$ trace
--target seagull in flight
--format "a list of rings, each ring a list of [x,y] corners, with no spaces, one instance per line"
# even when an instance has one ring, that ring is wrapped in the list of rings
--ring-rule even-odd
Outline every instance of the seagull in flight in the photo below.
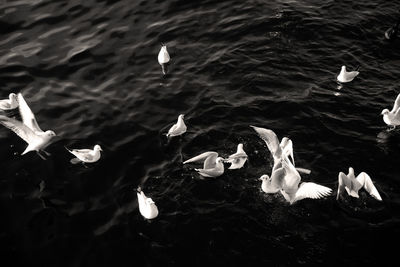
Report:
[[[182,163],[185,164],[195,162],[204,161],[203,168],[201,169],[195,169],[201,176],[206,177],[217,177],[223,174],[224,172],[224,163],[223,165],[224,160],[222,157],[218,157],[218,153],[217,152],[209,151],[210,152],[205,152]]]
[[[373,183],[370,177],[367,173],[361,172],[356,178],[355,176],[353,167],[349,167],[349,172],[347,175],[342,172],[339,173],[338,180],[339,182],[337,194],[337,201],[344,190],[352,197],[359,198],[358,191],[363,188],[373,197],[379,201],[383,201],[379,193]]]
[[[43,151],[47,156],[51,155],[43,149],[47,147],[47,146],[52,138],[56,135],[52,130],[48,130],[44,132],[39,126],[34,115],[29,107],[26,102],[21,93],[19,93],[18,96],[19,111],[22,118],[22,122],[2,115],[0,115],[0,123],[11,130],[27,143],[28,145],[24,151],[21,155],[23,155],[31,151],[36,151],[39,156],[43,159],[47,159],[39,152]]]
[[[237,152],[231,155],[226,159],[225,158],[224,162],[231,163],[231,166],[228,168],[231,169],[238,169],[242,168],[247,160],[248,157],[246,153],[243,148],[243,144],[239,143],[237,147]]]
[[[293,148],[293,143],[288,137],[283,137],[280,143],[276,134],[272,130],[254,126],[250,126],[256,131],[259,136],[266,144],[269,150],[273,157],[274,161],[273,171],[281,167],[282,167],[282,159],[284,155],[290,157],[292,164],[295,165],[294,159]],[[300,173],[310,174],[311,172],[310,170],[302,168],[296,168]]]
[[[275,193],[280,192],[289,203],[292,204],[300,200],[307,198],[315,199],[319,199],[329,195],[333,191],[329,188],[315,183],[309,182],[301,182],[301,177],[299,173],[294,166],[289,160],[286,155],[282,160],[282,167],[279,168],[273,171],[270,178],[268,175],[262,175],[260,178],[262,181],[261,189],[266,193]]]

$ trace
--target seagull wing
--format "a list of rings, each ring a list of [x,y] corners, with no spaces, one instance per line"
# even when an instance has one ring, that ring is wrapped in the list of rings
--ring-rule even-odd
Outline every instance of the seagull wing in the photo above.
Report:
[[[43,132],[38,125],[38,124],[34,115],[29,107],[26,102],[21,93],[19,93],[18,96],[19,110],[24,124],[34,131],[36,131]]]
[[[304,182],[302,183],[301,183],[296,193],[295,198],[292,202],[294,202],[305,198],[318,199],[322,198],[331,194],[332,190],[330,188],[310,182]]]
[[[175,124],[169,129],[168,134],[168,135],[172,134],[177,128],[177,124]]]
[[[260,138],[264,140],[267,145],[268,148],[274,157],[276,157],[280,158],[282,153],[281,149],[279,145],[279,141],[275,133],[271,130],[263,128],[253,126],[249,126],[251,127],[255,130],[260,137]]]
[[[215,163],[217,156],[218,158],[218,154],[217,152],[209,151],[210,152],[205,152],[199,155],[185,161],[182,163],[184,164],[201,161],[205,160],[206,161],[211,161],[210,157],[214,159],[214,165],[215,167]],[[205,163],[204,165],[206,165]]]
[[[380,201],[382,201],[382,199],[379,193],[373,183],[370,177],[367,173],[363,172],[361,172],[357,177],[356,179],[365,189],[371,196]]]
[[[36,141],[36,140],[40,139],[31,129],[19,121],[16,120],[5,116],[0,116],[0,123],[11,130],[15,133],[26,142],[29,144]]]
[[[282,153],[286,155],[291,157],[293,165],[295,166],[293,151],[293,143],[289,138],[285,137],[281,140],[280,146],[282,150]]]
[[[338,200],[341,193],[345,190],[346,184],[347,182],[348,184],[348,180],[349,178],[342,172],[340,172],[338,176],[338,186],[337,195],[336,199]]]
[[[396,99],[392,110],[391,112],[397,112],[400,106],[400,94],[399,94]]]

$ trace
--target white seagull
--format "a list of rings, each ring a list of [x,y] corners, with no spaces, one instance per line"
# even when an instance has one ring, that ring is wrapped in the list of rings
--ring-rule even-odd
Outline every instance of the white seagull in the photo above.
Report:
[[[178,117],[177,121],[169,130],[167,134],[167,137],[172,137],[181,135],[186,132],[187,128],[184,121],[184,114],[180,114]]]
[[[201,176],[206,177],[217,177],[223,174],[224,172],[224,166],[223,161],[225,160],[221,157],[218,157],[218,153],[216,152],[211,151],[209,152],[205,152],[182,163],[184,164],[201,161],[204,161],[203,169],[195,169]]]
[[[101,156],[100,150],[101,152],[102,150],[102,149],[99,145],[95,145],[93,149],[75,149],[71,150],[67,148],[66,148],[69,152],[75,156],[77,157],[70,160],[72,161],[69,161],[73,164],[76,164],[80,162],[87,163],[93,163],[99,160]]]
[[[373,197],[377,200],[382,201],[382,199],[379,193],[373,183],[370,177],[367,173],[361,172],[356,178],[355,176],[353,167],[349,167],[349,172],[347,175],[342,172],[339,173],[338,180],[339,184],[337,194],[337,198],[338,200],[340,195],[345,189],[349,195],[356,198],[360,198],[358,192],[363,186],[367,192]]]
[[[15,93],[10,93],[9,95],[9,99],[0,100],[0,110],[9,110],[14,109],[18,107],[18,103],[17,96]]]
[[[399,94],[396,99],[393,107],[391,111],[387,110],[389,109],[384,109],[381,113],[382,116],[383,114],[383,119],[386,124],[390,126],[393,126],[393,130],[396,126],[400,125],[400,94]]]
[[[137,190],[137,199],[138,197],[139,210],[142,216],[147,219],[153,219],[157,217],[159,212],[157,207],[154,201],[150,198],[145,196],[144,192],[142,191],[140,187]]]
[[[242,168],[246,161],[248,157],[246,153],[243,149],[243,144],[238,144],[236,153],[231,155],[226,159],[224,161],[228,163],[231,163],[231,166],[228,168],[231,169],[237,169]]]
[[[341,69],[340,73],[337,77],[337,79],[340,83],[344,83],[351,82],[358,74],[359,76],[359,67],[357,67],[355,71],[346,72],[346,66],[342,66]]]
[[[273,157],[274,161],[273,171],[283,166],[281,164],[283,156],[290,156],[292,164],[295,165],[293,151],[293,143],[288,137],[283,137],[280,144],[278,138],[272,130],[254,126],[250,126],[255,130],[261,139],[263,139],[267,146]],[[295,168],[300,172],[307,174],[309,174],[312,172],[310,170],[302,168]]]
[[[170,61],[170,57],[168,52],[167,49],[166,45],[162,45],[162,46],[159,52],[158,57],[158,61],[162,68],[162,71],[164,75],[165,75],[167,71],[166,68],[166,64]]]
[[[310,182],[301,182],[301,178],[299,173],[293,165],[286,156],[282,160],[282,167],[272,172],[271,177],[264,175],[259,178],[262,180],[262,190],[267,193],[276,193],[279,191],[290,204],[294,203],[305,198],[319,199],[331,194],[332,190],[327,187]]]
[[[39,152],[42,151],[47,155],[50,155],[43,149],[48,145],[50,141],[56,134],[52,130],[42,131],[38,125],[34,115],[24,99],[21,93],[18,94],[19,111],[22,118],[23,123],[14,119],[4,116],[0,116],[0,123],[14,132],[28,144],[27,148],[25,150],[21,155],[23,155],[31,151],[37,151],[38,155],[43,159],[46,158]]]

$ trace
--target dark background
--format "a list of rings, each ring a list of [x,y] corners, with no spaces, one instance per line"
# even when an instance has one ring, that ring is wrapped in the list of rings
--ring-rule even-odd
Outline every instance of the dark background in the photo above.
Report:
[[[44,162],[34,152],[20,157],[26,143],[4,127],[0,126],[0,222],[1,266],[204,266],[319,265],[397,265],[400,209],[400,131],[388,131],[379,113],[385,108],[391,108],[399,90],[400,43],[384,41],[384,33],[399,17],[399,1],[242,1],[89,1],[20,0],[0,2],[0,92],[3,100],[12,92],[22,92],[42,128],[54,130],[58,136],[48,150],[53,155]],[[287,136],[293,140],[296,166],[312,169],[311,175],[304,175],[303,180],[315,182],[335,189],[331,197],[321,200],[303,200],[291,206],[279,195],[267,195],[261,191],[259,176],[270,173],[272,160],[266,146],[248,125],[270,128],[281,138]],[[218,151],[223,158],[235,152],[238,143],[243,143],[250,160],[242,170],[228,170],[217,179],[203,180],[188,166],[182,166],[182,161],[205,151]],[[347,172],[349,166],[370,174],[384,201],[379,203],[362,192],[360,199],[345,198],[340,202],[336,201],[337,178],[339,171]],[[63,148],[90,148],[99,143],[104,150],[100,161],[87,167],[70,164],[71,155]],[[148,222],[139,214],[135,190],[138,185],[157,203],[160,213],[155,220]],[[344,63],[350,70],[361,64],[360,76],[339,90],[335,78]],[[167,142],[164,135],[180,113],[185,113],[188,132]],[[161,42],[167,43],[171,59],[168,76],[163,77],[157,58]],[[19,114],[17,110],[6,114],[12,116]]]

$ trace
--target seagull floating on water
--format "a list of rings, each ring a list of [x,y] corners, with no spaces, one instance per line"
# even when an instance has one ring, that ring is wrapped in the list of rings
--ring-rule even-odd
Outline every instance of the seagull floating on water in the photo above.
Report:
[[[365,188],[368,193],[378,201],[383,201],[379,193],[373,183],[370,177],[367,173],[361,172],[356,178],[355,176],[353,167],[349,167],[349,172],[347,175],[342,172],[339,173],[338,180],[339,182],[337,194],[337,200],[339,197],[344,190],[344,188],[351,197],[359,198],[358,192],[361,188]]]
[[[43,159],[47,159],[39,152],[43,151],[47,155],[51,155],[43,150],[49,143],[52,138],[57,134],[50,130],[44,131],[40,129],[34,115],[24,99],[21,93],[18,94],[19,111],[23,122],[18,121],[12,118],[9,118],[5,116],[0,116],[0,123],[11,130],[24,140],[28,145],[24,152],[20,155],[23,155],[31,151],[37,151],[37,154]]]
[[[357,67],[355,71],[353,71],[347,72],[346,67],[347,66],[343,66],[342,65],[340,74],[337,76],[337,80],[341,83],[345,83],[350,82],[358,75],[359,75],[359,66]]]
[[[296,202],[305,198],[318,199],[322,198],[331,194],[332,190],[329,188],[315,183],[309,182],[301,182],[301,177],[299,173],[294,166],[289,160],[287,156],[284,156],[282,160],[282,167],[279,168],[273,171],[270,178],[268,175],[262,175],[260,178],[262,181],[261,189],[266,193],[275,193],[280,192],[289,203],[292,204]]]
[[[76,164],[80,162],[87,163],[93,163],[99,160],[101,156],[100,150],[101,152],[102,150],[102,149],[99,145],[95,145],[93,149],[75,149],[71,150],[67,148],[66,148],[69,152],[75,156],[77,157],[70,160],[72,161],[69,161],[73,164]]]
[[[162,71],[165,76],[167,72],[166,65],[170,60],[170,57],[168,52],[167,49],[166,45],[162,45],[162,46],[159,52],[158,57],[158,61],[162,68]]]
[[[256,131],[259,136],[266,144],[273,157],[274,161],[273,171],[283,166],[281,164],[283,156],[290,156],[292,164],[295,165],[293,151],[293,143],[288,137],[283,137],[280,144],[276,134],[272,130],[254,126],[250,126]],[[309,174],[312,172],[310,170],[302,168],[295,168],[300,172],[307,174]]]
[[[14,109],[18,107],[18,102],[17,95],[14,93],[10,93],[9,95],[9,99],[0,100],[0,110],[9,110]]]
[[[247,160],[248,157],[246,153],[243,149],[243,144],[238,144],[236,153],[231,155],[226,159],[224,161],[228,163],[231,163],[231,166],[228,168],[231,169],[238,169],[242,168]]]
[[[223,161],[225,160],[221,157],[218,157],[218,153],[217,152],[209,151],[210,152],[205,152],[182,163],[185,164],[195,162],[204,161],[203,169],[195,169],[201,176],[206,177],[217,177],[223,174],[224,172],[224,166]]]
[[[383,119],[386,124],[390,126],[393,126],[393,130],[396,126],[400,125],[400,94],[399,94],[396,99],[393,107],[391,111],[387,110],[389,109],[384,109],[381,113],[382,116],[383,114]]]
[[[181,135],[186,132],[187,128],[183,119],[184,119],[184,114],[180,114],[178,117],[177,121],[169,130],[167,134],[167,137],[172,137]]]
[[[142,216],[147,219],[153,219],[157,217],[159,212],[157,207],[155,203],[151,198],[147,197],[141,189],[140,186],[137,190],[137,195],[139,207],[139,210]]]

